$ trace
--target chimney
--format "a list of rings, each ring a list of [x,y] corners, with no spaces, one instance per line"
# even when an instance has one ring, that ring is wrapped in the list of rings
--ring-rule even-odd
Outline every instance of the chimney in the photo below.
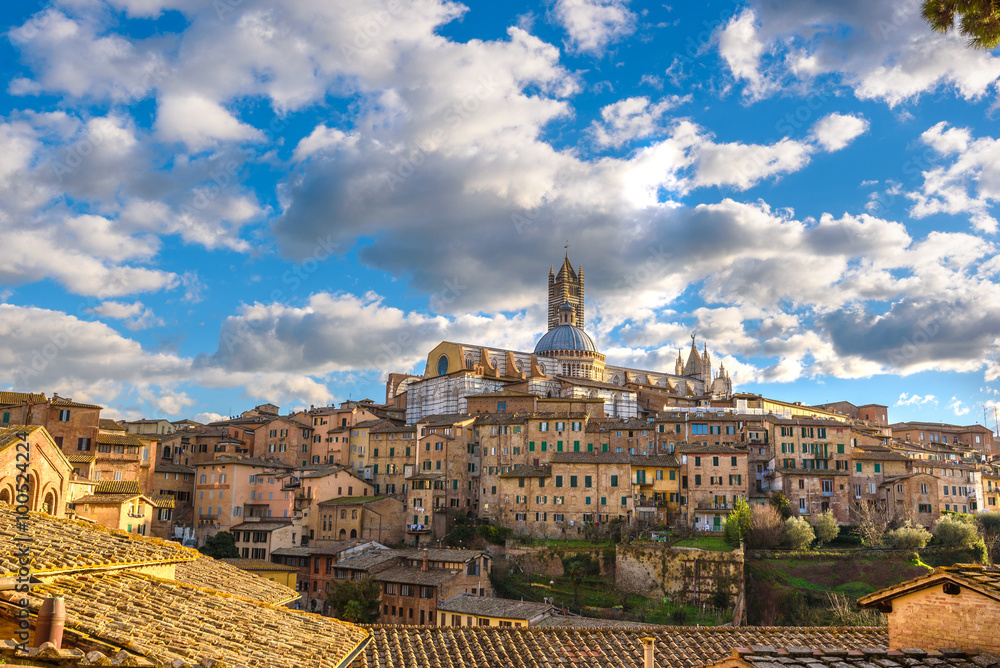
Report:
[[[643,645],[643,668],[655,668],[654,649],[654,638],[649,636],[641,638]]]
[[[61,596],[45,599],[40,609],[37,616],[33,647],[38,647],[47,642],[52,643],[56,649],[61,649],[61,645],[66,617],[65,601]]]
[[[428,547],[423,549],[422,571],[428,571],[429,552]]]

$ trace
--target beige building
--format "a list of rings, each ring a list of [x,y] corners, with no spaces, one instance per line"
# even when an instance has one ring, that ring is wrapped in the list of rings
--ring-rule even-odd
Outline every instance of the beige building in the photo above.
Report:
[[[235,538],[236,548],[239,552],[241,558],[268,561],[272,560],[272,551],[296,547],[301,543],[302,529],[301,525],[290,520],[274,521],[253,517],[242,523],[232,526],[229,530]]]
[[[200,545],[208,537],[251,518],[290,521],[294,518],[294,496],[292,490],[285,490],[283,480],[293,468],[278,461],[270,461],[257,458],[245,458],[237,459],[222,455],[218,460],[200,463],[195,466],[196,476],[192,503],[196,522],[195,535]]]
[[[685,523],[698,530],[720,531],[737,498],[747,498],[749,481],[748,450],[724,446],[702,446],[682,445],[677,448],[682,469],[681,486],[681,514]]]

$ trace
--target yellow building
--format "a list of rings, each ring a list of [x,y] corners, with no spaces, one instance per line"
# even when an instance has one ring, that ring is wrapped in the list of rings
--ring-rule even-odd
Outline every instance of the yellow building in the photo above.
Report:
[[[290,590],[288,601],[283,601],[277,604],[282,604],[299,599],[297,588],[297,578],[298,568],[294,566],[288,566],[258,559],[238,558],[227,558],[221,560],[235,567],[271,581],[287,586]]]
[[[680,464],[674,455],[636,455],[631,457],[633,492],[637,520],[658,523],[672,523],[679,512],[680,482]]]
[[[438,604],[437,626],[483,626],[506,627],[525,627],[534,625],[558,612],[557,608],[550,604],[489,597],[480,597],[467,594],[461,594]]]

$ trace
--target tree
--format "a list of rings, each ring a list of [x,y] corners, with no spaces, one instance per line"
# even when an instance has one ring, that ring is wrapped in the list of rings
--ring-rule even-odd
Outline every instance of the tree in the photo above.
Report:
[[[824,543],[828,543],[836,539],[840,532],[840,528],[832,512],[833,511],[827,510],[818,517],[814,529],[816,536],[819,541],[819,546],[822,547]]]
[[[734,503],[733,509],[729,514],[725,526],[724,534],[726,542],[735,547],[748,537],[751,528],[752,512],[750,507],[746,500],[738,497]]]
[[[995,511],[982,514],[977,516],[977,521],[979,528],[979,532],[987,547],[991,562],[992,560],[993,552],[1000,538],[1000,512]]]
[[[944,515],[937,523],[934,528],[934,537],[943,545],[947,547],[963,548],[972,546],[979,538],[976,525],[972,517],[964,516],[954,516]]]
[[[893,516],[885,506],[880,506],[873,502],[865,502],[859,501],[851,508],[851,512],[854,516],[858,534],[864,543],[870,546],[876,546],[882,544],[886,533],[893,520]]]
[[[931,538],[931,534],[923,526],[915,525],[908,519],[902,526],[886,534],[886,540],[894,549],[907,550],[915,550],[925,547]]]
[[[795,550],[807,550],[816,537],[812,527],[809,523],[807,519],[800,517],[789,517],[785,523],[785,530],[786,540],[791,548]]]
[[[333,616],[339,619],[354,623],[373,623],[378,621],[380,610],[380,601],[381,585],[376,581],[368,577],[364,577],[359,580],[349,580],[341,582],[334,581],[328,597],[328,603]]]
[[[791,515],[791,505],[787,497],[781,491],[776,491],[771,494],[769,501],[771,505],[779,512],[783,520],[787,520]]]
[[[955,17],[961,17],[957,31],[968,38],[968,47],[977,49],[991,51],[1000,45],[1000,9],[993,0],[924,0],[922,7],[922,16],[936,32],[946,33],[955,27]]]
[[[746,540],[746,546],[751,549],[774,549],[781,545],[784,538],[785,526],[780,513],[773,505],[764,505],[756,504],[752,507],[751,516],[751,528]]]
[[[200,548],[200,552],[215,559],[232,558],[239,558],[240,555],[235,543],[235,536],[231,533],[227,531],[221,531],[207,538],[204,546]]]

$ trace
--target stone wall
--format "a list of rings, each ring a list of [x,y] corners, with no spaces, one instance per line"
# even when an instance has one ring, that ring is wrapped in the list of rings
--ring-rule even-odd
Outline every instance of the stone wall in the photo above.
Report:
[[[619,544],[616,550],[615,584],[619,590],[656,598],[667,597],[676,602],[693,603],[710,602],[721,586],[729,595],[730,605],[743,590],[743,553],[740,549],[729,552],[708,551],[692,548],[669,547],[657,544]]]
[[[584,555],[589,557],[599,564],[601,577],[614,577],[615,569],[615,562],[604,553],[613,549],[609,547],[600,547],[585,549],[554,547],[544,547],[542,548],[509,548],[503,551],[508,560],[514,560],[528,573],[539,574],[551,577],[560,577],[564,575],[563,559],[579,555]]]

